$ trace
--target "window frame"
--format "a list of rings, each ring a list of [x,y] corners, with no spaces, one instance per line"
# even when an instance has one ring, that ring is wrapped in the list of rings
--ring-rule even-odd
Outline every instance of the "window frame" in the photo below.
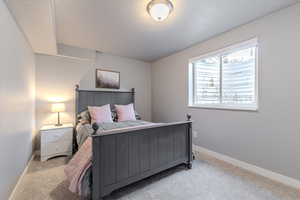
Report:
[[[191,108],[216,109],[227,110],[252,111],[258,111],[259,107],[259,93],[258,89],[259,85],[259,68],[260,52],[258,38],[256,37],[249,40],[242,42],[237,43],[221,49],[204,54],[200,56],[189,59],[188,82],[188,107]],[[255,100],[255,104],[251,105],[245,105],[237,104],[239,105],[221,104],[223,103],[215,104],[194,104],[195,92],[195,79],[194,66],[193,66],[196,61],[214,56],[220,56],[244,49],[256,46],[255,57],[255,86],[254,90],[255,94],[254,96]],[[222,93],[222,66],[220,68],[220,89]]]

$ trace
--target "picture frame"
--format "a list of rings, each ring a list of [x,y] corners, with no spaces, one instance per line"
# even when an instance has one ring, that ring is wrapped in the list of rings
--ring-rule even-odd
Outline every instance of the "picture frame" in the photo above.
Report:
[[[120,72],[116,71],[109,70],[103,69],[96,69],[95,78],[95,82],[96,88],[114,89],[120,89]]]

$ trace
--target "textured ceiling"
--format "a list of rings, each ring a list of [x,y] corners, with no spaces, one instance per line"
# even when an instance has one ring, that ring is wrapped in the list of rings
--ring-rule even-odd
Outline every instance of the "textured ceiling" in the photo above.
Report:
[[[300,0],[172,0],[174,5],[174,11],[167,20],[160,22],[156,22],[150,17],[146,11],[147,3],[151,0],[42,0],[8,0],[8,4],[36,52],[52,54],[56,53],[56,43],[61,43],[74,46],[96,50],[115,55],[124,56],[146,61],[153,61],[183,49],[238,26],[290,5],[300,2]],[[55,1],[55,7],[51,6],[51,1]],[[54,18],[53,16],[54,11],[56,13]]]
[[[86,48],[96,49],[100,51],[146,61],[153,61],[159,58],[166,56],[221,33],[265,15],[298,2],[300,0],[192,0],[173,0],[175,10],[168,19],[161,23],[157,22],[150,18],[146,10],[146,5],[151,0],[55,0],[56,6],[56,13],[57,35],[58,42],[79,47]]]

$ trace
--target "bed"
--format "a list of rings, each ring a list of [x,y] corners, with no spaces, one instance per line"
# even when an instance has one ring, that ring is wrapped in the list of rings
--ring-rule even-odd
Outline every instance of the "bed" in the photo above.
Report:
[[[148,126],[134,126],[129,129],[117,129],[109,131],[105,131],[101,132],[98,125],[94,125],[91,136],[92,140],[92,162],[91,171],[92,175],[91,196],[92,200],[100,200],[105,196],[109,195],[113,191],[163,171],[181,164],[185,164],[188,169],[192,169],[192,125],[191,116],[187,115],[187,121],[168,123],[159,123]],[[135,102],[135,90],[125,91],[105,91],[81,90],[77,84],[76,89],[76,99],[75,103],[76,115],[87,109],[87,106],[100,106],[108,104],[112,105],[116,104],[123,105],[130,104]],[[76,116],[76,124],[78,120]]]

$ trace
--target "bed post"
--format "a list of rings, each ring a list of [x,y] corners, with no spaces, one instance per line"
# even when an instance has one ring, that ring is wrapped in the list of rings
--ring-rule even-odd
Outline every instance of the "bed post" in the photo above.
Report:
[[[75,86],[75,114],[74,118],[75,122],[74,120],[75,127],[77,126],[78,122],[77,113],[78,115],[78,104],[79,106],[78,102],[79,90],[79,86],[77,83]],[[74,155],[78,149],[78,145],[76,139],[76,132],[74,128],[73,131],[73,147],[72,151]]]
[[[92,127],[94,131],[93,135],[96,135],[99,128],[98,124],[97,123],[94,123],[93,122]]]
[[[78,122],[77,118],[78,112],[78,104],[79,106],[78,101],[79,97],[78,99],[79,95],[79,86],[77,83],[75,86],[75,124],[76,126]]]
[[[187,129],[188,135],[187,133],[188,137],[188,158],[187,167],[188,169],[192,169],[193,154],[192,147],[193,143],[192,145],[192,128],[191,115],[189,114],[187,114],[187,121],[191,123],[188,124],[188,131]]]
[[[132,95],[133,106],[134,104],[135,106],[135,88],[133,88],[131,89]]]

